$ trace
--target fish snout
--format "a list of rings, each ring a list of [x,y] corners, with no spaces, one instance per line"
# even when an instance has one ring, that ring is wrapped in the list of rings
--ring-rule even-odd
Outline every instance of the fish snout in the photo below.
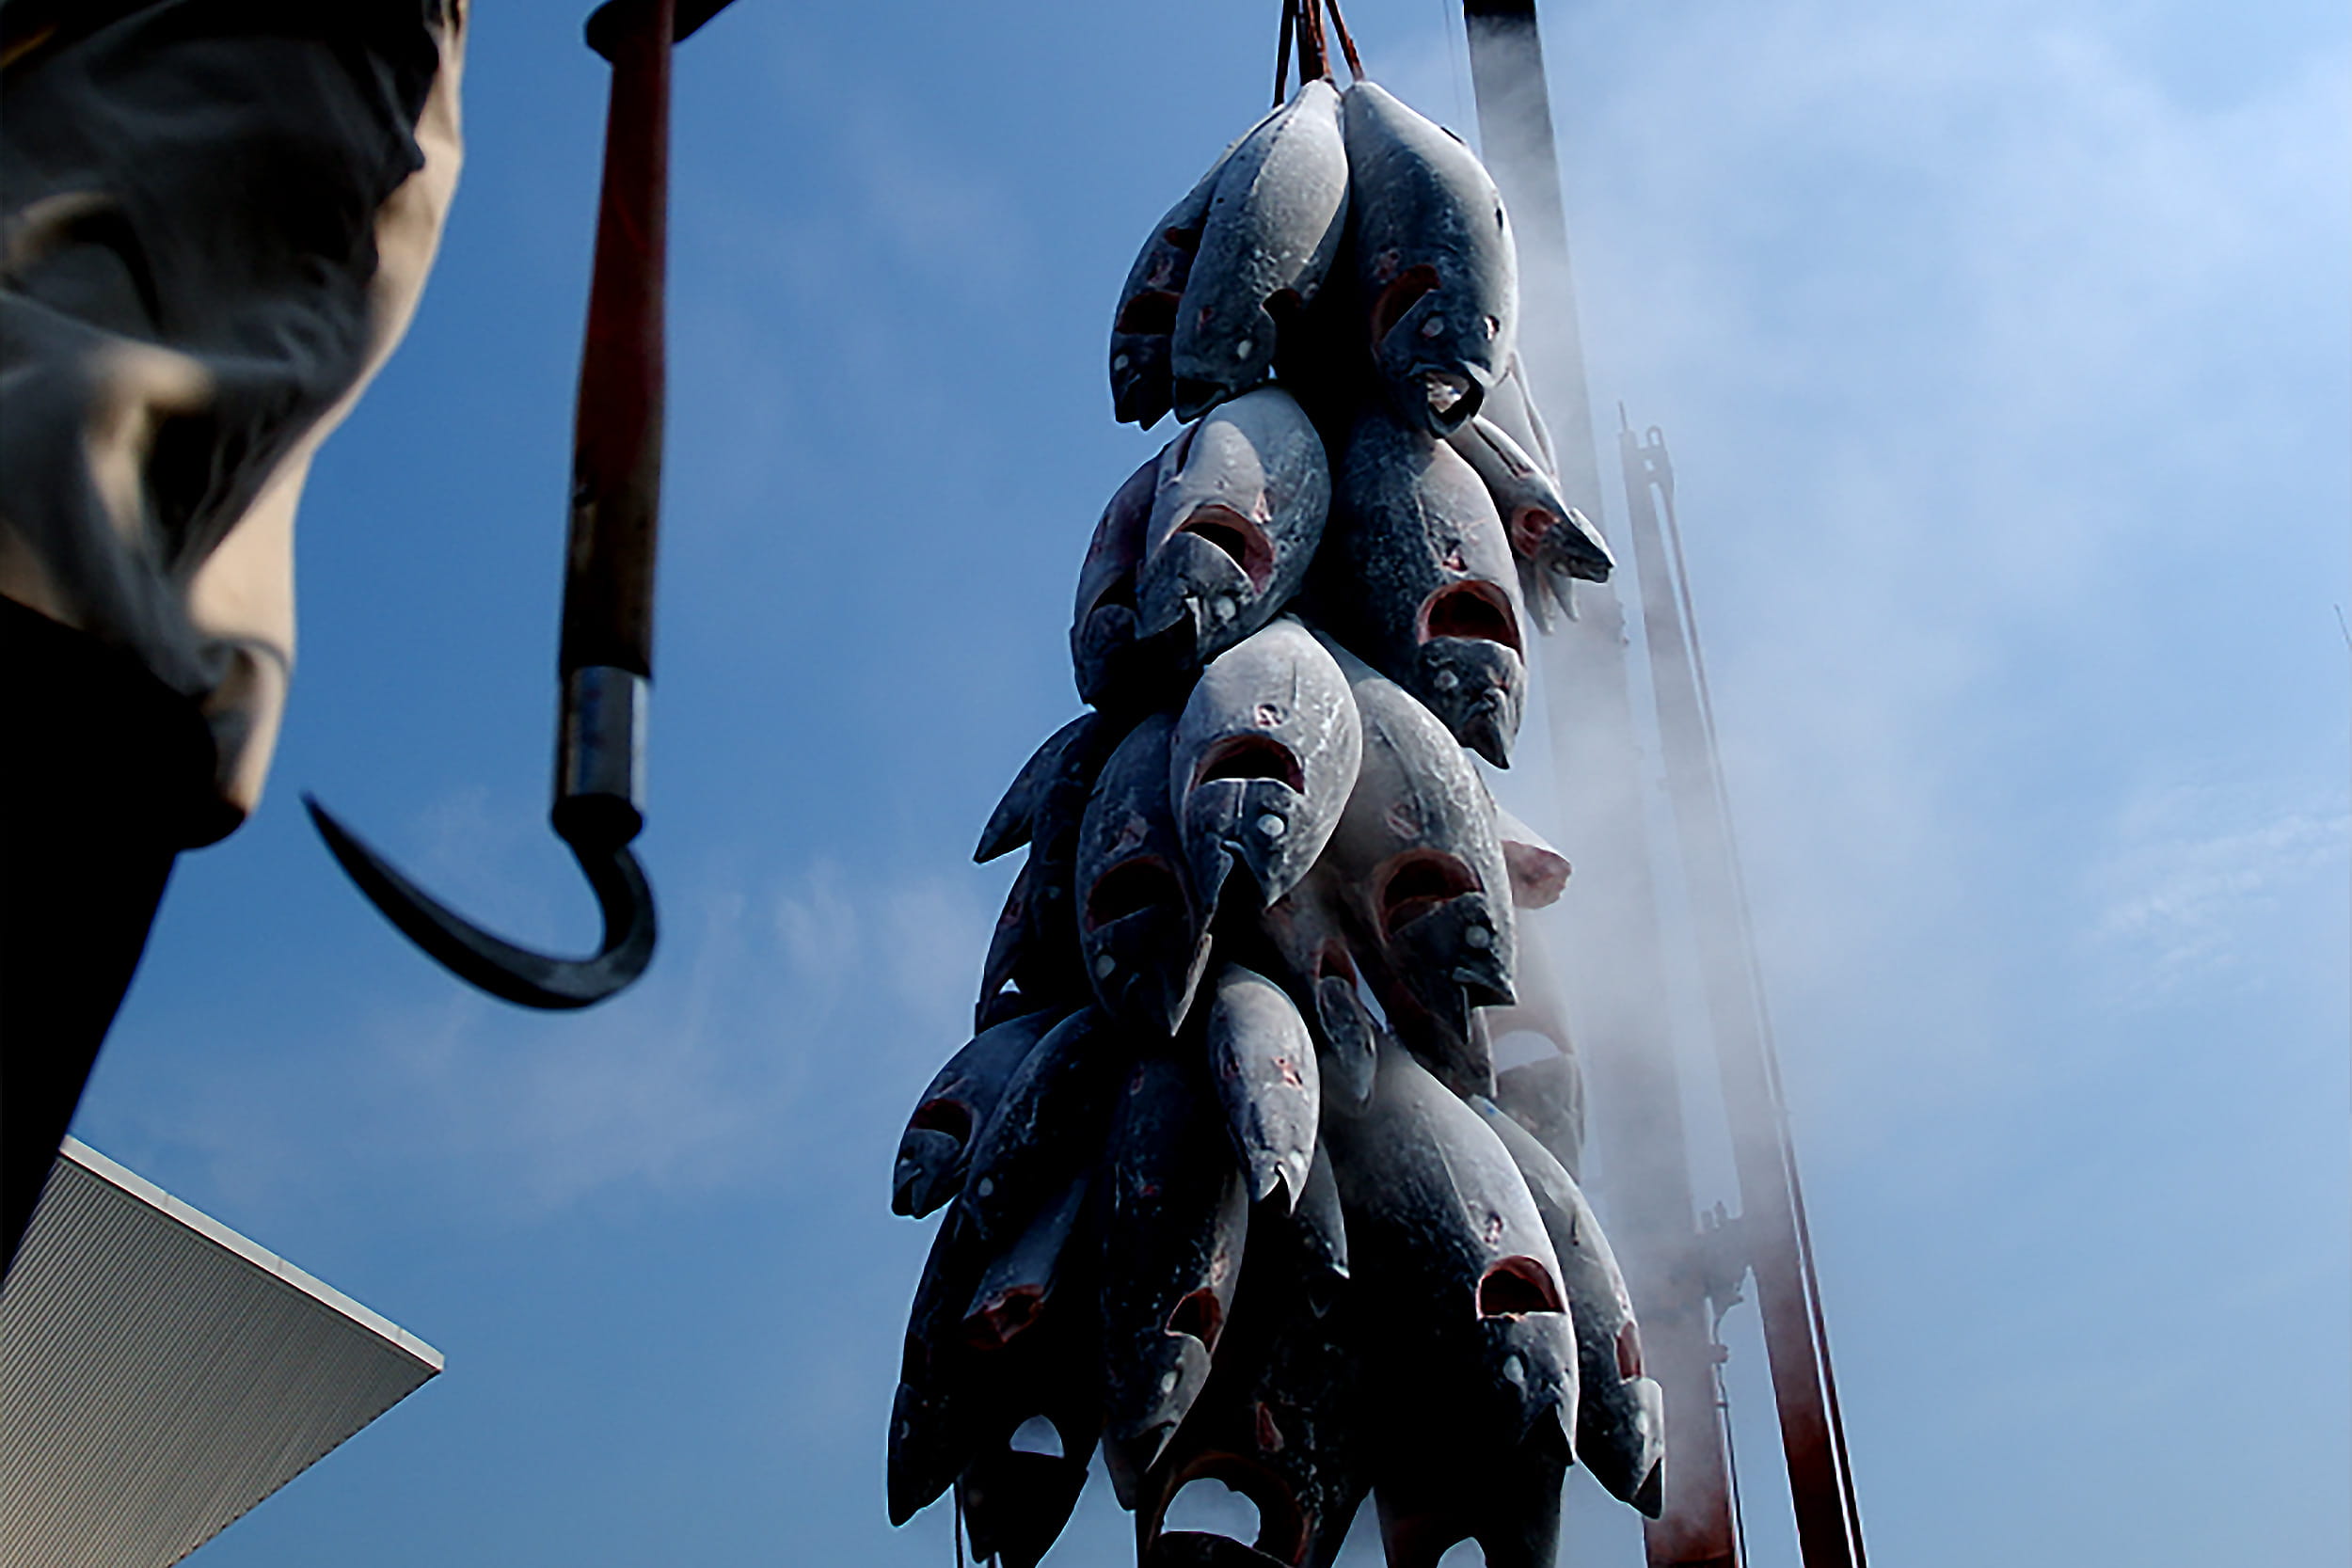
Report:
[[[1414,691],[1461,742],[1499,768],[1508,768],[1524,705],[1525,665],[1514,647],[1495,636],[1429,635],[1416,651]]]
[[[1257,628],[1262,619],[1259,590],[1242,562],[1210,538],[1194,531],[1177,531],[1165,542],[1143,567],[1138,595],[1138,637],[1154,638],[1189,622],[1196,659],[1205,659],[1235,644]]]
[[[1118,1386],[1108,1391],[1103,1451],[1120,1502],[1132,1511],[1140,1496],[1144,1477],[1160,1457],[1208,1380],[1211,1361],[1210,1348],[1202,1339],[1184,1331],[1152,1330],[1136,1338]]]
[[[1549,527],[1538,539],[1535,559],[1552,576],[1569,579],[1606,583],[1615,565],[1614,556],[1597,528],[1580,512],[1571,506],[1565,516],[1552,519]]]
[[[1307,871],[1314,847],[1299,826],[1305,803],[1297,793],[1277,779],[1219,778],[1196,785],[1185,803],[1184,834],[1196,889],[1203,909],[1216,909],[1236,865],[1250,882],[1254,909],[1263,911],[1293,889]]]
[[[903,1135],[894,1172],[893,1212],[902,1215],[920,1216],[937,1207],[946,1195],[943,1190],[964,1153],[964,1143],[948,1132],[930,1128],[913,1128]]]
[[[1468,1008],[1513,1005],[1516,1001],[1509,926],[1485,893],[1465,893],[1439,902],[1391,930],[1391,962],[1420,1001],[1441,1019],[1468,1029]]]

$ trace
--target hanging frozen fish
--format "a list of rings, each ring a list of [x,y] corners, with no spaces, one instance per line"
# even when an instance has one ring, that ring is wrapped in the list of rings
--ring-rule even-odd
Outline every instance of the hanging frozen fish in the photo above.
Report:
[[[1369,329],[1375,362],[1397,405],[1416,425],[1433,435],[1444,436],[1476,413],[1505,368],[1516,338],[1517,293],[1516,253],[1504,207],[1490,177],[1463,143],[1373,83],[1359,81],[1344,95],[1343,119],[1359,288],[1369,308]]]
[[[1366,1366],[1367,1377],[1448,1415],[1429,1434],[1441,1445],[1486,1440],[1506,1450],[1528,1443],[1572,1458],[1578,1366],[1556,1254],[1518,1165],[1484,1118],[1406,1054],[1388,1053],[1370,1104],[1361,1113],[1330,1117],[1325,1127],[1346,1218],[1353,1293],[1377,1319],[1387,1354]]]
[[[1291,1216],[1296,1248],[1296,1272],[1302,1278],[1310,1306],[1318,1315],[1328,1312],[1351,1275],[1343,1208],[1327,1148],[1318,1139],[1302,1195]]]
[[[1302,582],[1322,538],[1332,491],[1323,439],[1297,403],[1279,388],[1264,387],[1219,405],[1178,437],[1162,456],[1137,585],[1137,639],[1172,641],[1171,663],[1194,670],[1266,625],[1283,609]]]
[[[1507,358],[1503,372],[1479,413],[1491,420],[1540,464],[1544,473],[1557,483],[1560,472],[1549,431],[1528,385],[1523,363],[1515,350]]]
[[[1205,1035],[1208,1062],[1236,1155],[1248,1173],[1250,1201],[1262,1202],[1280,1189],[1284,1210],[1295,1210],[1305,1190],[1313,1158],[1320,1110],[1320,1085],[1314,1044],[1294,1002],[1277,984],[1239,964],[1227,964],[1215,984]]]
[[[1034,1564],[1061,1531],[1083,1486],[1102,1392],[1094,1354],[1096,1280],[1090,1266],[1102,1246],[1089,1224],[1091,1172],[1083,1168],[987,1269],[943,1362],[951,1370],[945,1400],[935,1396],[930,1407],[950,1415],[962,1470],[955,1486],[975,1537],[996,1553],[1023,1554]],[[1033,1453],[1013,1445],[1029,1418],[1041,1418],[1053,1426],[1062,1455]]]
[[[1052,1355],[1059,1319],[1092,1317],[1083,1306],[1075,1314],[1057,1306],[1046,1319],[1059,1255],[1083,1210],[1088,1171],[1064,1154],[1057,1160],[1031,1160],[1031,1180],[1007,1184],[992,1203],[993,1228],[982,1227],[969,1190],[950,1208],[939,1229],[911,1310],[891,1427],[887,1464],[889,1504],[894,1523],[901,1523],[938,1497],[993,1437],[1011,1433],[1034,1398],[1041,1359]]]
[[[1069,1010],[1089,998],[1073,911],[1078,840],[1089,799],[1106,755],[1124,732],[1106,716],[1087,715],[1050,737],[1018,777],[996,816],[1018,820],[1017,800],[1026,800],[1030,853],[1008,895],[987,955],[977,1012],[980,1026],[1043,1006]],[[997,827],[994,816],[980,847],[989,848]]]
[[[953,1212],[989,1246],[1001,1250],[1018,1239],[1048,1200],[1066,1190],[1072,1178],[1094,1159],[1128,1043],[1123,1031],[1091,1006],[1057,1023],[1016,1069],[972,1149],[970,1173]]]
[[[993,1113],[1014,1071],[1059,1018],[1041,1010],[982,1030],[938,1071],[922,1095],[901,1138],[894,1176],[893,1212],[914,1217],[926,1216],[953,1196],[963,1181],[974,1139]]]
[[[1496,832],[1491,803],[1467,757],[1433,716],[1406,692],[1341,650],[1338,657],[1352,682],[1365,735],[1358,784],[1317,871],[1352,932],[1364,973],[1401,1041],[1464,1093],[1491,1088],[1491,1061],[1482,1034],[1472,1029],[1472,1009],[1513,1002],[1516,936],[1507,869]]]
[[[1349,181],[1339,95],[1327,80],[1308,80],[1290,101],[1250,131],[1217,172],[1169,340],[1174,407],[1180,419],[1191,420],[1216,404],[1269,381],[1285,322],[1317,294],[1344,233]]]
[[[1042,743],[1024,765],[992,814],[973,856],[976,863],[984,863],[1031,841],[1036,817],[1071,760],[1086,753],[1090,739],[1101,721],[1098,715],[1089,711],[1071,721]]]
[[[1499,767],[1507,767],[1521,716],[1526,681],[1522,611],[1510,549],[1493,501],[1472,468],[1449,446],[1406,426],[1381,404],[1368,406],[1355,423],[1337,477],[1330,539],[1316,563],[1311,589],[1315,613],[1338,637],[1419,697],[1461,741]]]
[[[1182,709],[1172,744],[1169,787],[1195,886],[1204,906],[1215,908],[1236,863],[1246,873],[1254,901],[1263,908],[1288,893],[1320,855],[1353,786],[1361,751],[1360,727],[1346,679],[1329,654],[1297,620],[1284,616],[1211,661]]]
[[[1163,453],[1140,466],[1116,492],[1098,523],[1081,568],[1070,640],[1075,681],[1082,700],[1100,707],[1143,705],[1157,695],[1159,671],[1153,668],[1150,648],[1136,646],[1136,578]]]
[[[1131,1067],[1120,1096],[1110,1163],[1104,1254],[1103,1311],[1106,1392],[1104,1452],[1121,1503],[1134,1507],[1139,1484],[1206,1382],[1240,1272],[1248,1229],[1248,1196],[1243,1171],[1228,1149],[1221,1111],[1200,1063],[1187,1053],[1145,1055]]]
[[[1406,1056],[1385,1058],[1372,1105],[1359,1117],[1335,1117],[1326,1128],[1348,1218],[1355,1309],[1377,1320],[1384,1354],[1367,1354],[1363,1375],[1384,1394],[1372,1415],[1373,1476],[1390,1562],[1431,1568],[1455,1541],[1475,1537],[1491,1563],[1550,1568],[1562,1478],[1572,1458],[1578,1393],[1576,1349],[1555,1254],[1518,1167],[1480,1117]]]
[[[1207,913],[1194,895],[1184,868],[1183,849],[1168,808],[1168,771],[1173,719],[1162,713],[1146,719],[1112,752],[1084,814],[1076,852],[1077,933],[1087,974],[1104,1009],[1140,1033],[1165,1037],[1175,1033],[1189,1009],[1207,960],[1211,940]]]
[[[1576,1433],[1576,1456],[1608,1491],[1655,1518],[1662,1508],[1663,1397],[1661,1386],[1644,1374],[1639,1328],[1624,1278],[1597,1218],[1576,1181],[1537,1140],[1514,1119],[1489,1104],[1478,1107],[1517,1164],[1555,1247],[1578,1347],[1579,1394]]]
[[[1036,1568],[1066,1526],[1084,1489],[1093,1438],[1089,1431],[1085,1447],[1073,1453],[1064,1435],[1064,1452],[1050,1453],[1014,1448],[1008,1442],[985,1444],[957,1482],[974,1559],[1004,1568]]]
[[[1544,1042],[1552,1049],[1496,1073],[1495,1103],[1538,1140],[1573,1178],[1579,1172],[1584,1137],[1584,1092],[1581,1065],[1567,1026],[1564,993],[1545,944],[1539,940],[1523,940],[1518,951],[1518,1003],[1481,1015],[1498,1044],[1518,1036]]]
[[[1598,582],[1607,581],[1614,566],[1613,557],[1593,524],[1563,499],[1554,481],[1532,454],[1499,423],[1477,415],[1447,437],[1449,445],[1469,463],[1486,485],[1503,522],[1514,555],[1552,576]]]
[[[1356,1346],[1359,1331],[1343,1310],[1327,1316],[1311,1301],[1295,1276],[1279,1271],[1281,1257],[1254,1250],[1244,1269],[1248,1287],[1207,1386],[1151,1475],[1136,1512],[1141,1568],[1180,1568],[1184,1565],[1310,1565],[1326,1568],[1332,1563],[1370,1485],[1361,1450],[1368,1389]],[[1260,1528],[1249,1544],[1200,1531],[1164,1528],[1172,1506],[1189,1485],[1204,1481],[1222,1483],[1257,1506]]]
[[[1116,307],[1109,350],[1109,371],[1116,420],[1149,428],[1168,412],[1173,396],[1170,368],[1171,339],[1179,305],[1192,269],[1211,201],[1227,161],[1258,127],[1230,145],[1191,190],[1163,215],[1131,268]],[[1274,110],[1257,123],[1262,126],[1273,117]]]
[[[1029,1568],[1042,1557],[1065,1526],[1082,1489],[1100,1424],[1099,1205],[1094,1168],[1083,1168],[1066,1190],[982,1275],[962,1329],[978,1389],[975,1425],[980,1434],[956,1487],[976,1556],[1012,1568]],[[1045,1443],[1023,1439],[1050,1432]]]
[[[1360,1104],[1372,1090],[1378,1027],[1359,993],[1359,969],[1332,888],[1334,876],[1320,869],[1314,869],[1264,911],[1260,927],[1280,958],[1304,1012],[1310,1016],[1324,1053],[1323,1080],[1350,1104]]]

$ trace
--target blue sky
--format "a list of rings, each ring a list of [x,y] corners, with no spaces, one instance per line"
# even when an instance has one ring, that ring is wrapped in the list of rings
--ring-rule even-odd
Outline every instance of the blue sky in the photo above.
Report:
[[[444,1350],[449,1372],[205,1550],[230,1564],[947,1562],[945,1510],[893,1532],[882,1511],[882,1445],[900,1325],[929,1230],[886,1212],[890,1154],[910,1101],[961,1031],[1007,865],[971,867],[968,847],[1012,768],[1074,705],[1062,641],[1079,553],[1104,498],[1159,439],[1111,424],[1100,346],[1124,269],[1152,220],[1263,105],[1276,6],[736,7],[680,52],[674,230],[671,429],[648,834],[668,934],[645,982],[590,1015],[533,1017],[462,990],[389,934],[313,841],[295,795],[310,787],[457,906],[517,939],[585,947],[593,905],[544,820],[560,534],[604,83],[569,7],[483,5],[467,75],[469,158],[442,261],[407,343],[315,469],[301,531],[301,662],[270,799],[243,833],[183,863],[76,1132]],[[2347,22],[2339,6],[1966,1],[1937,8],[1611,1],[1546,9],[1596,405],[1666,429],[1809,1196],[1867,1534],[1879,1561],[1909,1567],[2339,1561],[2352,1546],[2347,1164],[2346,433],[2352,422]],[[1457,12],[1438,0],[1353,6],[1372,71],[1427,113],[1472,129]],[[1772,1497],[1769,1416],[1746,1307],[1727,1324],[1756,1563],[1794,1562]],[[1635,1562],[1628,1515],[1579,1482],[1570,1562]],[[1099,1481],[1057,1562],[1119,1561],[1127,1529]]]

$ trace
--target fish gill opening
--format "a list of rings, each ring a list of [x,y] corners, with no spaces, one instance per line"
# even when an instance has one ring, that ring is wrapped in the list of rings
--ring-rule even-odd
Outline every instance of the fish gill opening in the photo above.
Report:
[[[1549,1273],[1539,1259],[1523,1255],[1505,1258],[1489,1266],[1478,1283],[1477,1308],[1480,1318],[1518,1318],[1530,1313],[1564,1311],[1561,1297]]]
[[[1423,604],[1420,618],[1422,641],[1446,637],[1492,641],[1524,657],[1521,635],[1507,595],[1499,585],[1484,580],[1467,580],[1448,585],[1433,593]]]
[[[1384,937],[1391,937],[1400,928],[1452,898],[1479,891],[1479,883],[1467,865],[1455,856],[1438,850],[1422,850],[1401,858],[1381,886],[1379,905]]]
[[[1196,769],[1195,787],[1218,780],[1275,779],[1303,796],[1305,789],[1302,766],[1289,747],[1269,736],[1248,733],[1222,737],[1208,750]]]
[[[1433,267],[1422,263],[1406,269],[1386,287],[1375,300],[1372,316],[1372,340],[1376,344],[1386,338],[1419,300],[1438,288],[1438,276]]]
[[[1176,531],[1200,537],[1234,561],[1256,589],[1263,590],[1270,578],[1273,564],[1273,548],[1263,531],[1253,521],[1228,507],[1212,503],[1194,512]]]

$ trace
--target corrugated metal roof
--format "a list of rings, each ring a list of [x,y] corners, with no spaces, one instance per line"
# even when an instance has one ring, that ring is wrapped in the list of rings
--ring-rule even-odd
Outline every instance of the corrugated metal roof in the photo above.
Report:
[[[67,1140],[0,1297],[0,1563],[8,1568],[163,1568],[179,1560],[441,1370],[434,1348],[75,1140]]]

